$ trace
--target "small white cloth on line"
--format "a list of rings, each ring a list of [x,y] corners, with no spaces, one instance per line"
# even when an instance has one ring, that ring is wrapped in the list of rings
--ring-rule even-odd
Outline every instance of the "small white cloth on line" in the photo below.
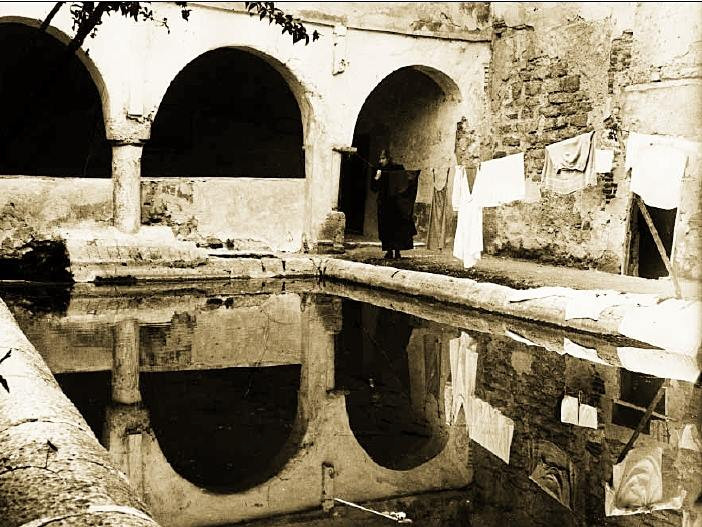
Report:
[[[509,465],[510,452],[514,431],[514,421],[486,402],[476,397],[470,397],[469,414],[466,421],[470,438]]]
[[[455,180],[452,195],[452,205],[457,194],[459,203],[456,233],[454,237],[453,256],[463,261],[464,269],[474,266],[480,258],[483,248],[482,208],[470,191],[465,170],[461,170],[462,176]],[[459,173],[458,167],[455,172]]]
[[[493,207],[524,199],[526,195],[526,190],[524,166],[524,152],[490,160],[480,163],[473,190],[473,194],[482,207]]]
[[[687,162],[687,155],[684,151],[669,144],[663,144],[663,137],[646,134],[640,134],[632,132],[627,140],[626,149],[625,170],[631,169],[631,177],[630,190],[640,196],[646,205],[668,210],[678,207],[683,178]]]
[[[608,173],[612,172],[613,166],[614,151],[611,149],[596,149],[595,152],[594,165],[594,169],[596,173]]]

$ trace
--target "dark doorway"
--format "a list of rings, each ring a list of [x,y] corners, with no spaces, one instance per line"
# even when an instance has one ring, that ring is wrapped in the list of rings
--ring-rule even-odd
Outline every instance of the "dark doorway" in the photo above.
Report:
[[[628,274],[645,278],[656,278],[668,276],[668,271],[655,243],[653,236],[638,206],[633,204],[631,228],[631,236]],[[648,211],[664,247],[666,253],[669,259],[672,252],[674,231],[677,209],[668,210],[647,206]]]
[[[357,155],[345,156],[342,160],[339,202],[340,210],[346,215],[346,233],[355,234],[363,234],[366,191],[370,174],[370,168],[367,162],[369,155],[370,136],[366,134],[360,134],[355,138],[354,145],[357,149]]]

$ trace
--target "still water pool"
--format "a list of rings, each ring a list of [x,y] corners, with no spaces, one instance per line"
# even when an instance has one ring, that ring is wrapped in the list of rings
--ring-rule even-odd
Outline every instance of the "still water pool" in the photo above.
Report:
[[[391,525],[394,521],[335,501],[335,497],[373,510],[404,513],[417,525],[697,525],[702,519],[697,502],[702,485],[699,370],[695,359],[653,350],[638,343],[596,337],[344,285],[289,281],[231,281],[110,287],[77,286],[71,290],[5,286],[0,292],[22,327],[97,436],[164,526],[187,527],[253,522],[263,525]]]

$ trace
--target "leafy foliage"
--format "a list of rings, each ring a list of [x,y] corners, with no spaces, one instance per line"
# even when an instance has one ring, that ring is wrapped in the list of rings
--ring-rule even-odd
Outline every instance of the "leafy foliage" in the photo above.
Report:
[[[305,27],[301,21],[275,7],[274,2],[245,2],[246,8],[252,16],[258,15],[261,21],[268,17],[269,24],[274,23],[282,27],[282,34],[289,33],[292,37],[294,43],[304,40],[306,45],[309,44],[310,38]],[[312,41],[318,40],[320,36],[315,29],[312,34]]]
[[[152,2],[73,2],[69,8],[73,19],[73,30],[77,32],[72,42],[72,51],[80,47],[87,36],[94,37],[105,16],[109,16],[114,13],[135,21],[153,21],[161,23],[168,29],[168,22],[166,18],[157,20],[154,16],[153,10],[149,7]],[[259,16],[260,20],[268,19],[269,23],[282,27],[282,33],[291,35],[294,44],[303,40],[307,46],[311,38],[304,24],[299,20],[277,8],[273,2],[244,2],[246,8],[250,15]],[[191,12],[187,2],[174,2],[181,9],[182,19],[188,22]],[[65,2],[57,2],[42,26],[44,29],[56,13]],[[312,34],[312,41],[316,41],[320,36],[316,29]]]

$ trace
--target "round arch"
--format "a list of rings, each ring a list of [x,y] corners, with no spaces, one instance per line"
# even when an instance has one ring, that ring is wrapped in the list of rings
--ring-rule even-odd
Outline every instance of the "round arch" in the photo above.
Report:
[[[304,150],[306,134],[311,108],[302,85],[283,64],[264,53],[249,47],[237,46],[220,46],[200,54],[179,71],[161,95],[151,131],[151,138],[144,150],[142,174],[147,177],[177,176],[184,177],[207,177],[211,176],[304,178],[306,174]]]
[[[429,219],[429,205],[431,201],[434,173],[440,173],[444,180],[450,166],[455,166],[455,132],[463,110],[463,98],[458,84],[447,74],[431,66],[415,64],[397,68],[388,73],[357,102],[357,111],[351,144],[357,148],[358,156],[345,158],[342,162],[338,198],[339,207],[346,217],[346,234],[366,240],[378,240],[377,204],[370,186],[372,167],[381,149],[389,149],[394,161],[411,170],[421,170],[415,212],[419,240],[426,238]]]
[[[101,101],[103,121],[107,128],[110,111],[110,95],[105,81],[98,67],[92,59],[83,49],[80,48],[74,53],[86,69],[96,87]],[[24,25],[38,30],[42,23],[42,20],[27,17],[17,16],[0,16],[0,29],[2,29],[2,25],[12,23]],[[64,45],[68,45],[72,38],[62,31],[54,26],[51,25],[46,28],[46,33]]]
[[[95,63],[81,50],[70,56],[63,51],[70,38],[64,33],[51,25],[45,32],[38,31],[41,21],[32,18],[13,16],[0,17],[0,36],[4,49],[14,48],[14,52],[7,52],[0,63],[2,74],[7,80],[2,87],[3,103],[22,110],[21,114],[6,108],[4,114],[8,114],[6,124],[13,134],[12,145],[6,146],[12,154],[3,156],[2,172],[9,175],[111,177],[110,161],[111,150],[105,133],[109,103],[105,82]],[[50,91],[43,88],[50,80],[52,85]]]

